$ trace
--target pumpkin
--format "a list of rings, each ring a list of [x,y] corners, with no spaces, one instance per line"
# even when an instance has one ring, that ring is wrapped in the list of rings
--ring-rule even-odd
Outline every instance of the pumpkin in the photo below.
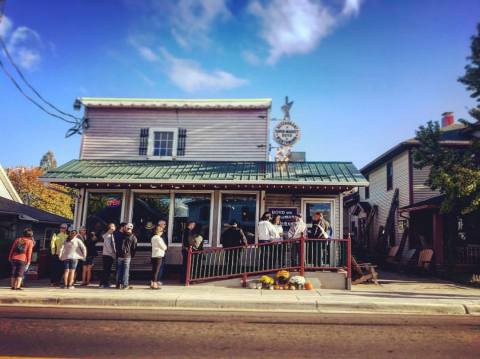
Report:
[[[305,289],[308,290],[312,290],[313,288],[313,286],[311,282],[306,282],[304,286]]]
[[[274,284],[274,289],[276,290],[280,289],[280,287],[277,283],[275,286]]]

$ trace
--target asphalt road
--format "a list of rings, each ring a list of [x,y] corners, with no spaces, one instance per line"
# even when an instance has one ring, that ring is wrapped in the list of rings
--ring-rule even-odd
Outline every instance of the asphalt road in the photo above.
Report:
[[[0,357],[4,357],[119,358],[185,358],[230,358],[234,357],[251,358],[411,358],[480,358],[480,317],[464,316],[420,316],[336,315],[301,313],[211,312],[108,309],[88,309],[0,307]]]

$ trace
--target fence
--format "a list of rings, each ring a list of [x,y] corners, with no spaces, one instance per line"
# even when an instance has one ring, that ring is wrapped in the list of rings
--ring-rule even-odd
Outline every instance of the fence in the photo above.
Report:
[[[348,278],[351,279],[351,244],[350,239],[300,239],[296,240],[276,241],[267,243],[228,248],[210,248],[198,251],[188,250],[186,277],[186,284],[204,281],[242,277],[245,281],[248,276],[275,272],[281,269],[286,269],[292,271],[298,271],[303,275],[306,270],[331,270],[346,269]]]

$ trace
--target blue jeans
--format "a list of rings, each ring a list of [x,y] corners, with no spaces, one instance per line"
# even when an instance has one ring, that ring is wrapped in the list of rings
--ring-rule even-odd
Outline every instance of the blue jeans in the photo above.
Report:
[[[116,282],[117,286],[119,285],[123,285],[124,287],[128,287],[129,283],[129,274],[131,258],[127,258],[117,258],[117,263]]]

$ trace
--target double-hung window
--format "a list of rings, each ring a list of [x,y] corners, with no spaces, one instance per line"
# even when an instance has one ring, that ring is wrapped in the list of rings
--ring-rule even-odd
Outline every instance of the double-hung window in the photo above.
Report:
[[[148,152],[149,156],[153,158],[164,159],[171,159],[177,155],[177,148],[178,128],[150,128],[149,135],[148,148],[149,148]]]

